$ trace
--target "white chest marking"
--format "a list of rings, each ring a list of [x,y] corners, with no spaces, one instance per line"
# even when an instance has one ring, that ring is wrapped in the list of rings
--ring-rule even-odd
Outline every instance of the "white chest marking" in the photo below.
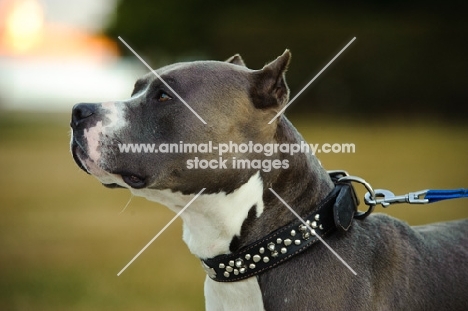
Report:
[[[257,218],[263,213],[263,184],[259,172],[250,178],[248,182],[230,194],[221,193],[215,194],[201,194],[181,215],[184,225],[183,238],[192,253],[200,258],[210,258],[222,254],[228,254],[230,243],[235,236],[240,234],[242,225],[248,215],[250,209],[255,205]],[[207,310],[263,310],[263,301],[257,278],[253,277],[239,282],[225,283],[215,282],[207,277],[205,284],[205,294]],[[195,195],[183,195],[179,193],[174,193],[169,190],[131,189],[134,194],[165,205],[176,212],[180,211]]]
[[[207,276],[205,280],[204,290],[205,294],[205,305],[207,311],[219,311],[223,310],[228,311],[234,311],[238,310],[247,311],[259,311],[264,310],[264,308],[261,291],[256,277],[252,277],[241,281],[229,283],[223,283],[214,281]]]
[[[243,223],[252,207],[256,205],[256,214],[258,218],[263,212],[263,184],[259,172],[249,178],[249,181],[233,192],[229,194],[223,192],[215,194],[201,194],[187,209],[181,216],[184,228],[183,238],[192,253],[202,259],[230,253],[229,246],[234,236],[239,235]],[[134,194],[165,205],[175,212],[180,211],[195,195],[184,195],[180,193],[174,193],[170,190],[139,189],[130,189]]]

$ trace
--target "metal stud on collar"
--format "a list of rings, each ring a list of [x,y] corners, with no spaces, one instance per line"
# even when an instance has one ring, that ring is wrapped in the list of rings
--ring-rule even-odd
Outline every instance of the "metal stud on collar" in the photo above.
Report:
[[[272,258],[276,258],[280,256],[286,256],[288,253],[288,249],[293,243],[297,246],[306,241],[312,236],[304,224],[299,224],[296,229],[290,230],[288,238],[277,238],[272,241],[268,241],[264,244],[259,246],[257,250],[253,255],[249,254],[245,254],[242,258],[238,258],[234,260],[230,260],[226,262],[222,262],[218,264],[219,269],[223,269],[222,275],[227,279],[231,278],[234,275],[245,274],[250,270],[254,270],[258,268],[257,264],[261,262],[268,263]],[[312,221],[306,219],[306,223],[314,228],[324,229],[320,221],[320,214],[315,214]],[[210,267],[203,262],[203,266],[210,278],[216,278],[216,272]]]

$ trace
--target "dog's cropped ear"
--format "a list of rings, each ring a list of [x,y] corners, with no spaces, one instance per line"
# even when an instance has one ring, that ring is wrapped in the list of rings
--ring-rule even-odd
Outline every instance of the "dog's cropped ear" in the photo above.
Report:
[[[239,54],[235,54],[235,55],[229,58],[224,62],[226,62],[241,66],[246,67],[246,66],[242,58]]]
[[[260,109],[279,108],[287,104],[289,97],[289,90],[285,78],[285,72],[286,72],[291,58],[291,54],[289,50],[285,50],[285,52],[275,60],[263,67],[263,69],[253,72],[253,78],[250,93],[254,106]]]

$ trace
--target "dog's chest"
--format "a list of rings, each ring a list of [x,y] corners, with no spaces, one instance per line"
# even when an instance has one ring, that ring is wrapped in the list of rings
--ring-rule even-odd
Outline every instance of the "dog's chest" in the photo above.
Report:
[[[264,310],[264,306],[260,287],[256,277],[252,277],[241,281],[230,283],[222,283],[211,280],[207,275],[205,282],[205,288],[204,286],[206,310],[232,310],[255,311]]]
[[[230,194],[221,193],[213,194],[201,194],[181,215],[183,222],[183,239],[188,246],[191,252],[199,258],[204,259],[230,253],[229,246],[234,237],[240,235],[242,226],[251,209],[255,209],[257,218],[263,213],[263,183],[258,172],[250,178],[248,182]],[[207,277],[205,284],[205,294],[207,310],[263,310],[263,301],[259,285],[256,277],[233,283],[224,283],[216,282]],[[169,190],[154,190],[144,189],[142,190],[131,190],[137,195],[144,196],[148,199],[165,205],[178,213],[194,196],[173,193]]]

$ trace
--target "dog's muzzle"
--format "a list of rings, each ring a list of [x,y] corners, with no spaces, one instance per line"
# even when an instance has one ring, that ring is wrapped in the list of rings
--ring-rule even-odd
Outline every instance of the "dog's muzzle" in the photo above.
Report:
[[[79,167],[87,173],[90,174],[84,165],[83,166],[82,160],[88,158],[83,137],[84,130],[90,126],[92,119],[94,119],[96,114],[98,110],[98,104],[93,104],[81,103],[75,105],[72,110],[72,114],[71,119],[70,126],[72,129],[71,152],[74,160]]]
[[[70,125],[72,129],[71,150],[73,158],[77,165],[88,174],[93,174],[93,170],[88,167],[86,163],[89,162],[95,162],[95,165],[98,166],[96,159],[91,158],[88,150],[89,148],[87,139],[85,132],[95,126],[105,118],[102,111],[102,105],[100,104],[81,103],[75,105],[72,110],[71,120]],[[107,169],[105,171],[110,174],[120,175],[123,181],[132,188],[139,189],[146,187],[146,178],[127,172],[114,172]],[[121,188],[123,187],[115,183],[103,183],[103,185],[109,188]],[[98,170],[104,170],[101,166]],[[100,137],[103,133],[99,133]]]

